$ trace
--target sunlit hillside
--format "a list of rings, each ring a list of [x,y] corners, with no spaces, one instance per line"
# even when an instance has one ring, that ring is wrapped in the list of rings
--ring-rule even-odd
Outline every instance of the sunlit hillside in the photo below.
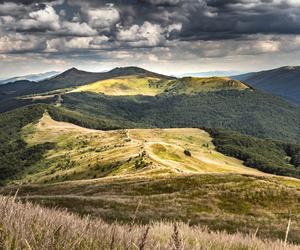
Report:
[[[297,179],[266,174],[253,168],[244,166],[242,161],[218,152],[212,142],[213,138],[204,130],[193,128],[146,129],[98,130],[89,129],[65,122],[55,121],[48,113],[40,107],[40,117],[22,127],[19,133],[27,145],[28,151],[24,151],[31,165],[25,161],[24,165],[4,187],[0,189],[0,194],[7,195],[18,192],[18,197],[51,207],[62,207],[79,214],[100,217],[109,222],[119,221],[130,223],[135,217],[135,223],[148,223],[152,221],[169,220],[183,221],[206,226],[212,230],[225,230],[231,233],[242,232],[247,233],[257,231],[257,235],[262,238],[284,239],[288,220],[292,220],[289,238],[291,242],[300,243],[299,215],[300,183]],[[268,143],[270,151],[281,154],[275,160],[276,164],[285,161],[286,156],[276,144]],[[229,135],[226,140],[235,140],[245,147],[243,139],[235,135]],[[248,137],[248,141],[255,149],[257,141]],[[263,149],[259,157],[271,157]],[[38,155],[31,154],[32,150],[41,150]],[[233,143],[230,150],[236,150]],[[22,160],[23,155],[16,155]],[[293,165],[287,167],[293,169]]]
[[[233,80],[229,78],[216,77],[206,78],[187,77],[181,78],[175,80],[146,77],[136,76],[128,76],[124,77],[121,77],[104,80],[81,86],[70,92],[88,92],[101,93],[107,95],[121,96],[124,95],[145,95],[154,96],[162,93],[185,94],[195,94],[200,92],[204,92],[222,90],[244,90],[249,88],[248,86],[239,81]]]
[[[23,128],[23,135],[27,143],[31,146],[47,142],[53,142],[57,147],[47,152],[46,157],[30,168],[28,170],[25,178],[25,182],[55,182],[65,180],[96,178],[107,176],[138,174],[146,175],[158,173],[234,173],[263,174],[258,171],[244,166],[241,161],[224,155],[216,151],[211,138],[207,132],[199,129],[132,129],[109,131],[101,131],[88,129],[68,123],[55,121],[46,113],[39,121],[38,123],[30,124]]]
[[[165,85],[171,80],[161,80],[158,78],[147,77],[131,76],[127,76],[125,77],[121,77],[100,81],[82,86],[71,92],[76,92],[85,91],[89,92],[102,93],[108,95],[116,95],[114,96],[123,95],[148,95],[153,96],[158,94],[163,93]]]

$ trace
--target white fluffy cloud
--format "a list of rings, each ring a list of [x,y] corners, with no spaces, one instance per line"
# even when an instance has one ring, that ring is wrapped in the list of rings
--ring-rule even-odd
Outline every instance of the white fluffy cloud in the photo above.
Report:
[[[60,27],[60,21],[59,17],[56,12],[52,6],[46,5],[47,6],[43,9],[35,11],[29,13],[29,18],[24,19],[26,18],[20,20],[18,23],[21,29],[27,30],[34,29],[41,29],[58,30]]]
[[[106,43],[109,39],[105,36],[96,36],[94,37],[76,37],[68,39],[66,38],[56,38],[46,41],[47,48],[46,46],[45,52],[56,52],[63,51],[61,52],[68,51],[83,50],[85,49],[90,50],[99,49],[103,49],[107,48]]]
[[[126,42],[130,45],[139,46],[156,46],[160,44],[164,39],[163,35],[163,30],[160,25],[151,23],[146,21],[141,26],[137,25],[134,25],[127,29],[125,29],[121,27],[118,32],[117,35],[117,39],[120,41]]]
[[[32,36],[26,36],[19,34],[1,35],[1,32],[0,35],[0,53],[5,53],[21,51],[28,51],[32,50],[41,49],[42,45],[40,41],[36,37]]]
[[[108,30],[120,20],[120,14],[118,10],[112,6],[107,6],[107,7],[95,9],[90,9],[84,10],[86,16],[88,21],[88,24],[92,27],[105,30]]]
[[[74,22],[70,22],[66,21],[62,23],[62,29],[61,33],[69,35],[78,36],[92,36],[97,35],[97,31],[89,26],[88,24],[84,22],[82,23]]]

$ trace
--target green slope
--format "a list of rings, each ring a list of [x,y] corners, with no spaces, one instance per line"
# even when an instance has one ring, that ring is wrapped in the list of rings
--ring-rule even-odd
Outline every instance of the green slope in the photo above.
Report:
[[[118,96],[135,95],[155,96],[159,94],[166,93],[178,95],[183,94],[194,94],[204,92],[223,90],[243,90],[248,89],[248,86],[238,81],[233,80],[229,78],[214,77],[208,78],[187,77],[174,80],[140,76],[132,75],[133,76],[128,76],[108,79],[89,84],[79,87],[71,92],[85,92],[102,93],[106,95]]]
[[[2,194],[14,193],[19,188],[19,197],[49,206],[66,208],[71,211],[84,215],[89,214],[93,216],[99,216],[110,222],[118,221],[131,223],[134,217],[134,223],[143,223],[155,220],[170,220],[175,221],[182,220],[191,224],[199,224],[207,227],[211,230],[225,230],[229,232],[242,232],[247,233],[257,231],[258,236],[284,239],[288,218],[293,219],[289,233],[289,241],[300,243],[300,208],[299,204],[300,194],[299,182],[288,184],[279,178],[229,174],[207,174],[202,175],[163,176],[155,178],[150,177],[136,178],[105,178],[93,180],[68,182],[46,185],[26,185],[15,187],[10,187],[0,190]]]
[[[79,179],[87,179],[111,176],[124,176],[128,175],[141,176],[155,176],[165,174],[179,175],[191,173],[238,173],[258,175],[264,175],[260,172],[244,166],[241,161],[226,156],[216,151],[209,134],[200,129],[190,129],[186,128],[176,129],[134,129],[103,131],[88,129],[64,122],[58,122],[52,119],[46,112],[37,123],[31,123],[22,128],[22,137],[29,146],[33,146],[51,142],[55,147],[47,152],[42,159],[31,166],[23,173],[18,183],[45,183]],[[187,149],[190,154],[186,154]]]
[[[199,127],[203,126],[211,128],[222,128],[238,132],[263,138],[269,138],[292,142],[300,143],[300,108],[285,101],[280,98],[250,90],[241,91],[230,90],[226,91],[217,91],[194,94],[195,95],[161,95],[152,97],[146,96],[108,96],[82,92],[78,93],[67,94],[63,96],[64,101],[62,105],[63,107],[74,110],[81,113],[114,120],[119,120],[121,126],[126,127],[128,122],[135,123],[137,127]]]
[[[181,220],[194,224],[204,225],[213,230],[226,230],[230,232],[254,232],[259,226],[258,235],[264,237],[284,238],[287,220],[292,217],[292,226],[289,237],[291,241],[300,242],[300,209],[299,205],[300,193],[300,181],[296,179],[269,175],[243,166],[241,161],[216,152],[210,136],[205,132],[198,129],[142,129],[106,131],[98,131],[84,128],[68,123],[55,121],[43,112],[55,113],[65,119],[76,119],[78,113],[47,105],[35,105],[0,115],[0,127],[10,133],[0,133],[1,137],[6,143],[2,145],[8,146],[16,140],[23,140],[24,150],[42,146],[44,151],[32,150],[39,155],[33,159],[14,151],[14,165],[6,165],[1,173],[11,173],[7,178],[22,179],[11,183],[24,185],[8,185],[0,189],[1,194],[15,193],[18,188],[20,197],[40,203],[47,206],[59,206],[81,214],[91,214],[112,221],[130,222],[135,215],[135,222],[143,223],[158,219]],[[217,135],[210,132],[215,137],[216,149],[221,150],[220,145],[235,145],[241,150],[248,150],[267,159],[274,153],[273,162],[283,164],[288,153],[282,150],[281,145],[287,145],[239,135],[233,133]],[[95,117],[91,124],[100,122]],[[185,154],[183,150],[188,150],[192,156]],[[12,166],[22,166],[16,170]],[[45,143],[52,147],[45,148]],[[258,148],[265,144],[263,150]],[[30,164],[17,165],[22,162]],[[217,145],[216,140],[221,141]]]
[[[0,183],[7,179],[12,179],[16,178],[25,171],[36,163],[43,159],[44,155],[48,150],[53,149],[55,145],[52,143],[47,142],[33,145],[28,145],[23,137],[23,128],[29,124],[35,124],[41,119],[45,111],[46,110],[54,116],[66,120],[88,125],[93,125],[103,129],[112,128],[116,128],[117,124],[113,121],[99,119],[85,115],[48,105],[38,104],[39,105],[34,105],[23,107],[7,113],[0,114]]]
[[[217,150],[225,154],[242,160],[246,166],[250,166],[258,169],[264,172],[282,175],[292,176],[300,179],[300,145],[292,144],[271,140],[266,140],[222,130],[208,129],[209,132],[213,138],[213,142]]]

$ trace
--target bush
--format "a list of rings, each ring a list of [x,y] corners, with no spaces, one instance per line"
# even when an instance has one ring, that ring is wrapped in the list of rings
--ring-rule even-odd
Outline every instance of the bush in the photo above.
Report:
[[[189,150],[185,149],[184,152],[185,155],[190,157],[191,156],[191,152]]]

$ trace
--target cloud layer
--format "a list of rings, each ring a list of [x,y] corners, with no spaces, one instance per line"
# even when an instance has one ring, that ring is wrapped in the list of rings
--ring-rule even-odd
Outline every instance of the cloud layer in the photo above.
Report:
[[[119,64],[159,63],[168,65],[169,68],[178,64],[192,65],[203,62],[216,62],[217,58],[225,62],[231,57],[242,58],[253,56],[264,58],[289,53],[297,54],[300,47],[300,2],[296,0],[156,0],[113,0],[109,1],[95,0],[80,1],[48,0],[41,1],[25,0],[0,0],[0,57],[3,64],[7,61],[21,65],[21,58],[26,56],[29,61],[62,62],[59,67],[66,67],[70,64],[77,64],[102,62],[106,65]]]

